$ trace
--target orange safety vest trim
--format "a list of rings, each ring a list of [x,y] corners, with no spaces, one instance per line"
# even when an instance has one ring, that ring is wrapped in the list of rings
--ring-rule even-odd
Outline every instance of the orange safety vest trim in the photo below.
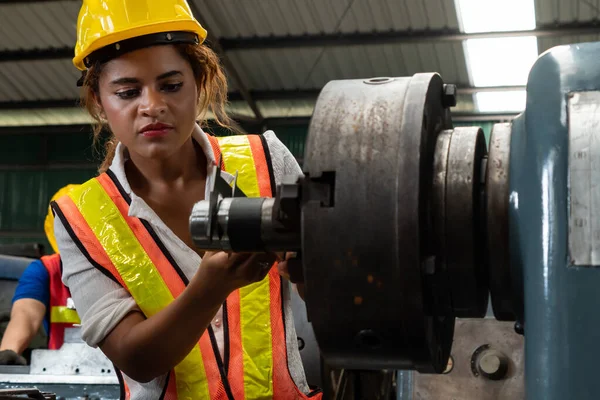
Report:
[[[65,329],[80,323],[80,320],[76,312],[73,308],[69,308],[68,301],[71,296],[69,290],[62,282],[62,266],[59,254],[53,254],[53,255],[41,257],[40,261],[42,262],[48,272],[49,276],[50,301],[49,302],[50,324],[48,335],[48,348],[52,350],[58,349],[64,344],[64,335]]]
[[[208,328],[197,345],[185,359],[170,372],[162,398],[168,399],[189,398],[233,399],[291,399],[322,398],[319,390],[305,396],[296,386],[288,370],[285,329],[283,315],[281,278],[274,267],[263,281],[235,291],[229,296],[224,305],[226,338],[225,357],[221,359],[212,328]],[[111,171],[87,182],[53,204],[53,208],[80,249],[95,266],[130,292],[146,316],[150,317],[175,299],[189,282],[146,221],[128,216],[130,198],[120,186]],[[226,137],[218,139],[210,137],[211,145],[223,155],[223,163],[228,169],[238,171],[238,184],[247,195],[271,197],[274,187],[269,152],[263,137],[256,135]]]

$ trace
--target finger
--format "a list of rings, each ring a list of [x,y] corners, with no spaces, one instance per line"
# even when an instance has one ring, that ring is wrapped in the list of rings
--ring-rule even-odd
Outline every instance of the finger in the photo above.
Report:
[[[239,268],[251,255],[250,253],[229,253],[221,251],[211,252],[207,252],[203,258],[206,261],[210,260],[210,262],[224,267],[227,269],[235,270]]]
[[[248,261],[252,259],[253,255],[254,254],[248,253],[227,253],[227,264],[230,268],[234,269],[238,269],[243,268],[243,267]]]
[[[287,261],[282,261],[277,264],[278,272],[279,274],[288,280],[290,280],[289,270],[288,269],[288,265]]]
[[[262,280],[266,276],[273,266],[276,261],[276,255],[272,254],[263,253],[259,253],[254,255],[247,261],[248,265],[249,273],[254,281],[258,281]]]

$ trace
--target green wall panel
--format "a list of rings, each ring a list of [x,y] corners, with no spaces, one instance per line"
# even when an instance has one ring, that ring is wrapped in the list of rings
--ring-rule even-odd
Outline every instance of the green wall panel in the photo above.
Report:
[[[80,134],[71,134],[47,136],[47,145],[48,162],[53,163],[79,163],[92,162],[99,158],[98,150],[92,144],[92,135],[88,132],[83,132]]]
[[[39,163],[41,158],[43,158],[42,149],[42,137],[38,135],[7,135],[5,136],[0,136],[0,163],[5,164],[28,164]]]
[[[273,129],[276,135],[281,141],[300,162],[303,158],[306,136],[308,130],[308,126],[289,126],[285,127],[277,127]]]
[[[43,228],[50,198],[60,188],[71,183],[82,183],[95,175],[98,156],[92,145],[91,132],[90,128],[82,128],[81,131],[49,134],[31,132],[20,134],[0,135],[0,243],[40,243],[44,245],[47,252],[51,252]]]
[[[14,238],[39,237],[40,232],[43,237],[43,224],[50,198],[60,188],[71,183],[82,183],[95,175],[96,169],[65,169],[63,170],[26,170],[0,171],[0,232],[4,243],[13,243],[17,241],[8,239]]]

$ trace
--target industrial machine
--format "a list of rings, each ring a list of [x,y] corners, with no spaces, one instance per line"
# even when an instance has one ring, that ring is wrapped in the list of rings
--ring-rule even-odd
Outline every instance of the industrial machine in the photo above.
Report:
[[[306,310],[323,358],[328,365],[354,375],[367,371],[402,370],[396,378],[396,397],[409,399],[450,398],[473,399],[501,398],[556,399],[590,399],[600,397],[600,382],[593,367],[600,317],[594,312],[600,280],[600,207],[600,69],[593,63],[600,53],[600,43],[559,46],[541,56],[532,69],[527,84],[527,109],[510,124],[499,124],[493,127],[487,150],[483,133],[479,128],[453,128],[450,109],[456,103],[455,89],[436,74],[418,74],[411,77],[332,81],[322,89],[311,121],[305,150],[304,177],[289,177],[278,186],[275,198],[244,198],[242,188],[226,188],[216,183],[212,197],[195,205],[189,225],[196,245],[201,248],[240,251],[296,251],[299,255],[291,278],[305,284]],[[489,296],[495,319],[485,318]],[[524,332],[524,354],[520,337]]]
[[[216,179],[211,198],[196,204],[190,219],[190,230],[198,248],[252,252],[281,251],[298,253],[290,267],[293,281],[305,284],[305,303],[294,303],[301,353],[309,374],[322,368],[330,398],[403,399],[528,399],[532,400],[593,399],[600,397],[600,384],[594,366],[600,317],[597,313],[600,257],[600,69],[594,64],[600,53],[600,42],[557,47],[538,58],[527,83],[527,109],[511,123],[494,125],[487,145],[481,128],[453,128],[450,109],[456,102],[456,89],[433,72],[409,77],[332,81],[322,89],[312,117],[306,146],[302,177],[285,177],[274,198],[245,198],[243,189]],[[113,372],[98,359],[85,374],[94,377],[90,382],[72,376],[83,371],[64,370],[68,382],[116,384]],[[35,371],[35,379],[48,374],[41,357]]]

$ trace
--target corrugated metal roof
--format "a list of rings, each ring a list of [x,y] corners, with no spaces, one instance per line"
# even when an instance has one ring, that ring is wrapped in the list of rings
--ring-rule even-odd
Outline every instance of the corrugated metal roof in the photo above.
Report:
[[[226,111],[229,113],[245,117],[254,118],[255,116],[252,110],[249,106],[245,101],[233,101],[228,104]],[[208,119],[212,118],[212,114],[208,113],[206,118]]]
[[[197,4],[199,11],[213,30],[208,34],[218,37],[242,37],[280,35],[293,35],[341,32],[362,32],[394,30],[456,28],[458,24],[453,0],[380,0],[374,1],[360,0],[193,0]]]
[[[69,59],[63,60],[45,60],[10,62],[0,62],[0,101],[48,100],[53,99],[74,99],[79,97],[79,90],[75,84],[80,75]]]
[[[558,23],[585,22],[585,21],[598,20],[600,16],[600,0],[535,0],[536,20],[537,26]]]
[[[329,81],[335,79],[349,79],[368,78],[378,76],[410,76],[419,72],[439,72],[446,82],[464,84],[469,82],[462,44],[458,43],[437,44],[400,45],[394,44],[325,48],[325,50],[308,48],[295,49],[245,50],[228,53],[234,65],[243,66],[237,70],[248,87],[256,90],[299,89],[320,88]]]
[[[208,34],[212,37],[254,37],[313,34],[338,32],[405,31],[426,29],[459,28],[453,0],[189,0],[195,2],[199,11],[212,29]],[[319,89],[332,79],[351,79],[381,76],[409,76],[421,72],[439,72],[446,83],[468,84],[469,80],[462,42],[441,42],[437,43],[363,45],[339,47],[250,50],[235,50],[227,53],[248,90],[274,90]],[[81,1],[51,1],[0,5],[0,50],[34,49],[73,46],[75,39],[75,25]],[[78,97],[79,89],[74,85],[80,75],[68,60],[0,62],[0,102],[73,99]],[[592,7],[576,4],[579,0],[535,0],[538,25],[556,21],[565,22],[595,18],[597,14]],[[313,101],[301,100],[257,101],[263,117],[309,116],[314,106]],[[42,120],[54,125],[58,121],[80,121],[80,112],[67,109],[53,116],[42,110],[43,117],[32,117],[18,110],[0,115],[0,119],[35,125]],[[540,53],[559,44],[600,40],[594,35],[585,37],[543,38],[538,39]],[[238,116],[254,117],[246,102],[231,102],[229,109]],[[455,112],[470,112],[474,110],[472,95],[462,95]],[[598,5],[600,0],[584,0]]]
[[[34,109],[0,110],[0,127],[21,126],[34,126],[57,125],[75,125],[92,123],[93,121],[85,111],[81,108],[73,108]]]
[[[46,2],[26,2],[22,4],[0,4],[0,50],[41,49],[68,47],[73,47],[76,39],[76,23],[81,1],[48,1]]]
[[[315,101],[297,100],[272,100],[268,101],[264,101],[256,102],[262,114],[265,118],[288,117],[302,117],[311,116],[315,105]]]

